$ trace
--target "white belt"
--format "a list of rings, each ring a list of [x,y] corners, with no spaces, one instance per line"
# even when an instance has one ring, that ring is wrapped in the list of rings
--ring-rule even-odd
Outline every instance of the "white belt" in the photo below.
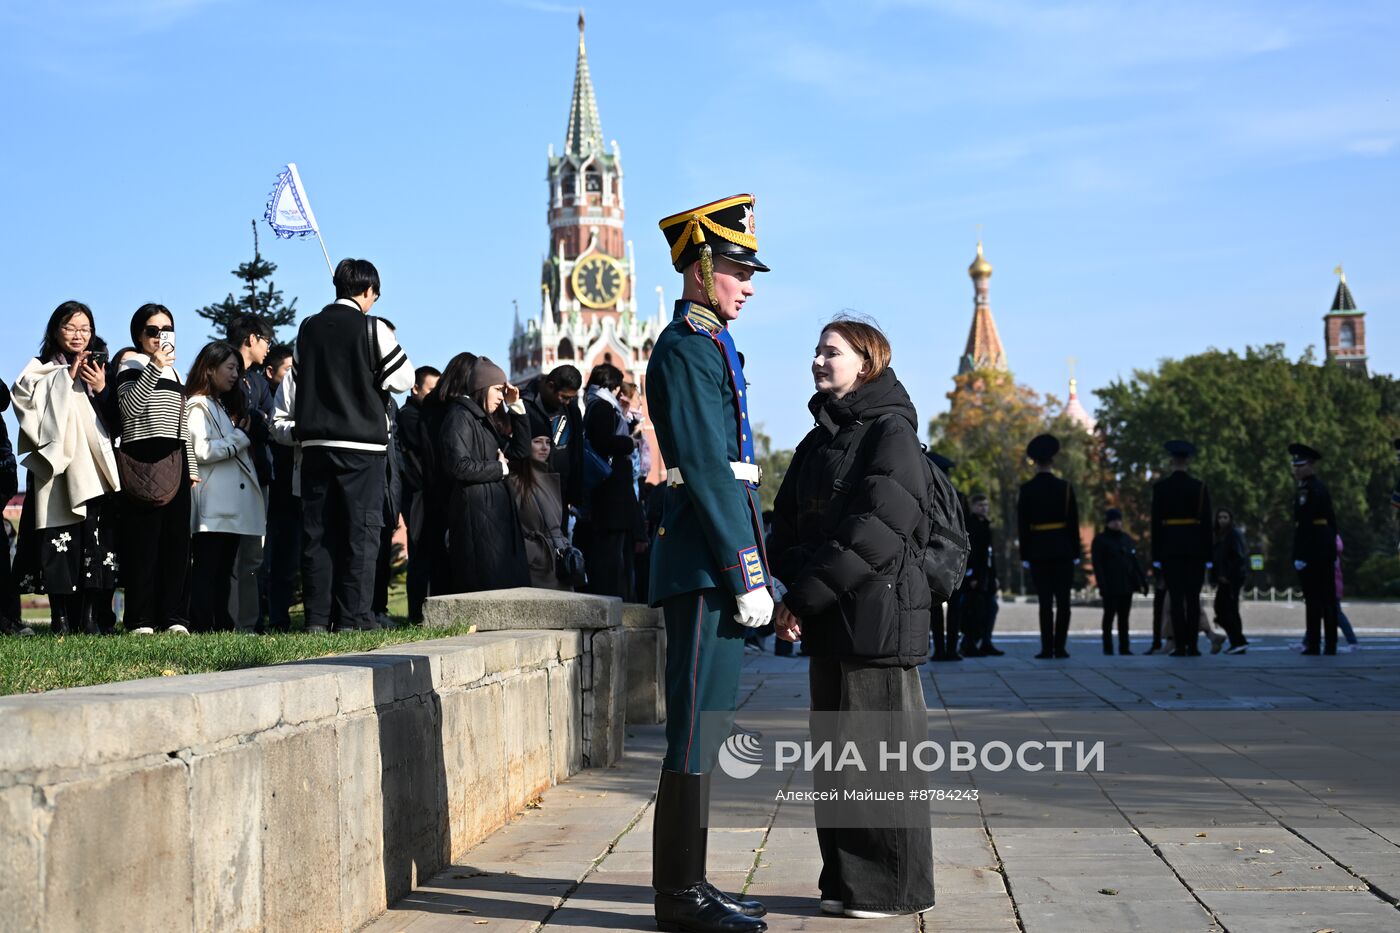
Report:
[[[729,465],[736,480],[757,484],[761,482],[761,468],[759,464],[735,462],[731,461]],[[673,487],[683,485],[685,481],[679,468],[670,468],[667,472],[667,485]]]

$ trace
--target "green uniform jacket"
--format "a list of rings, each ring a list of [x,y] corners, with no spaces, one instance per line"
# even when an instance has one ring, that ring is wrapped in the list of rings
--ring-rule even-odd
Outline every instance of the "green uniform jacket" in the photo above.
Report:
[[[760,511],[751,487],[734,477],[730,463],[751,460],[752,431],[747,419],[744,378],[735,361],[733,373],[719,323],[707,308],[680,300],[672,320],[656,341],[647,371],[647,401],[661,455],[667,467],[680,469],[684,484],[666,489],[663,515],[652,546],[650,594],[654,607],[669,597],[714,587],[736,596],[768,585],[768,573],[762,544]]]

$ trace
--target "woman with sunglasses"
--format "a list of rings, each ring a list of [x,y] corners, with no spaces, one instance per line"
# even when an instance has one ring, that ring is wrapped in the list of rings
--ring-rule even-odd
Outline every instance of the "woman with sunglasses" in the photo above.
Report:
[[[130,335],[138,352],[126,360],[118,374],[116,388],[121,421],[121,453],[126,480],[124,484],[123,576],[126,598],[126,630],[140,635],[161,631],[187,635],[183,607],[190,546],[190,490],[198,476],[196,462],[190,454],[185,387],[175,366],[174,322],[168,308],[150,302],[140,307],[131,318]]]
[[[49,319],[38,355],[29,362],[14,384],[13,401],[20,430],[18,450],[29,473],[29,487],[22,522],[16,571],[23,591],[48,593],[54,634],[77,633],[97,634],[103,604],[110,610],[118,567],[113,532],[113,494],[120,484],[109,432],[100,414],[106,389],[105,362],[92,354],[95,337],[92,311],[79,301],[68,301],[58,306]]]

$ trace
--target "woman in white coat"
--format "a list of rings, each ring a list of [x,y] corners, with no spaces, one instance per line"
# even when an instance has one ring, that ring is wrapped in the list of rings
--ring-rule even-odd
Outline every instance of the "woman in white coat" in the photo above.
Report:
[[[192,564],[190,591],[190,619],[196,631],[226,630],[234,627],[228,609],[232,570],[242,536],[263,536],[266,525],[262,494],[248,450],[250,442],[244,396],[237,383],[243,371],[240,353],[227,342],[217,341],[204,346],[197,357],[189,374],[187,412],[191,450],[197,462],[198,480],[191,499]]]

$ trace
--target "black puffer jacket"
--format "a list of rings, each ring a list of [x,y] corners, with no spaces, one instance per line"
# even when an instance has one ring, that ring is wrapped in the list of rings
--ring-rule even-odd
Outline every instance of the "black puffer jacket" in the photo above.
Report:
[[[916,557],[925,549],[929,532],[926,510],[930,495],[928,472],[917,436],[917,412],[892,370],[839,400],[819,392],[808,404],[818,423],[798,446],[776,498],[768,552],[774,573],[788,588],[784,604],[801,619],[804,648],[811,654],[855,659],[887,666],[912,666],[921,663],[927,655],[931,601],[927,580]],[[870,424],[845,470],[853,479],[849,493],[833,499],[833,487],[858,422]]]
[[[500,436],[482,407],[467,396],[448,401],[442,423],[438,464],[446,486],[446,544],[450,569],[450,592],[472,592],[530,585],[527,555],[514,501],[506,482],[499,454],[503,450],[511,459],[523,459],[530,454],[529,424],[526,415],[510,413],[512,432],[508,439]]]

